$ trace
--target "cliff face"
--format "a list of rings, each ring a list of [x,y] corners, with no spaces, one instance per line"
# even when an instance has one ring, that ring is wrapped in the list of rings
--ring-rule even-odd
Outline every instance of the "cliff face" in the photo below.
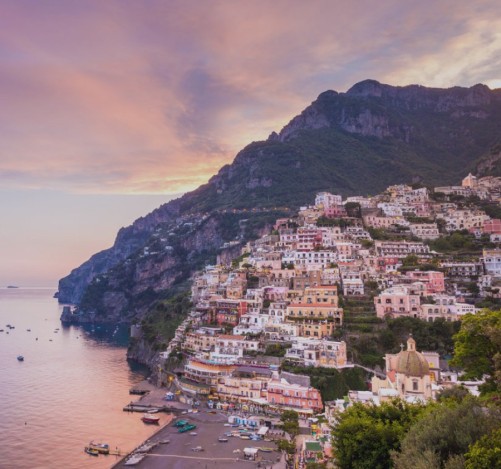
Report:
[[[484,85],[479,84],[469,88],[432,89],[417,85],[398,87],[382,84],[373,80],[366,80],[355,85],[345,94],[332,91],[323,92],[312,104],[285,126],[279,134],[272,134],[271,139],[283,142],[295,137],[302,131],[338,127],[349,133],[375,137],[381,139],[385,137],[395,137],[409,142],[413,128],[410,124],[412,115],[406,118],[406,114],[427,113],[440,114],[444,117],[455,119],[462,117],[470,117],[476,119],[487,119],[490,114],[488,109],[492,104],[499,105],[499,96]],[[399,118],[395,118],[395,113],[399,113]]]
[[[78,304],[81,299],[86,288],[96,276],[109,270],[142,248],[151,236],[157,226],[171,222],[179,212],[178,201],[173,201],[163,205],[146,216],[138,219],[130,226],[119,230],[113,246],[94,255],[90,259],[74,270],[70,274],[59,281],[58,298],[60,303]]]
[[[501,90],[491,91],[482,84],[467,88],[433,89],[416,85],[396,87],[368,80],[355,85],[346,93],[326,91],[278,133],[274,133],[265,141],[252,143],[238,153],[232,164],[224,166],[208,183],[176,200],[163,205],[120,231],[112,247],[95,255],[59,282],[59,302],[77,303],[84,319],[89,320],[118,322],[135,320],[144,316],[153,303],[207,262],[214,262],[224,247],[258,236],[263,226],[311,201],[317,191],[327,190],[345,195],[375,193],[391,184],[410,182],[418,178],[425,183],[440,185],[456,182],[479,164],[480,171],[496,166],[498,152],[490,152],[501,136]]]

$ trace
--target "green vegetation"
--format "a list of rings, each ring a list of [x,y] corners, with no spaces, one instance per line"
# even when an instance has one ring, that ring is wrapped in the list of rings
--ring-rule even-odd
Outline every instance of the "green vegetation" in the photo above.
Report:
[[[323,401],[330,401],[336,399],[341,398],[347,394],[348,390],[367,390],[366,377],[366,372],[357,368],[350,368],[339,371],[333,368],[315,367],[304,367],[284,362],[281,367],[283,371],[287,371],[292,373],[309,376],[311,380],[311,385],[320,391]]]
[[[464,369],[466,378],[479,378],[486,374],[490,376],[489,381],[485,389],[501,391],[501,310],[493,311],[487,310],[483,310],[474,315],[470,314],[463,317],[460,330],[454,337],[455,348],[454,357],[451,363]]]
[[[161,350],[166,348],[168,343],[174,336],[176,329],[185,318],[189,312],[192,305],[190,298],[191,291],[187,290],[179,293],[167,299],[156,302],[145,318],[141,323],[141,327],[145,340],[152,345],[155,350]]]
[[[485,435],[470,446],[468,451],[465,456],[465,469],[486,469],[501,468],[501,427]]]
[[[356,323],[357,315],[352,319],[348,318],[340,338],[346,341],[349,357],[351,353],[354,362],[370,367],[379,366],[384,366],[384,353],[397,353],[400,349],[400,344],[405,343],[411,333],[412,334],[419,350],[436,351],[442,357],[451,355],[454,350],[453,336],[459,330],[460,322],[450,322],[443,319],[438,319],[432,322],[426,322],[416,318],[406,317],[386,320],[379,324],[375,321],[370,328],[369,317],[363,315],[359,316],[366,328],[360,329]],[[380,322],[373,313],[371,317]]]
[[[338,416],[338,423],[333,430],[333,443],[337,466],[341,469],[384,469],[393,467],[391,459],[391,452],[400,450],[400,444],[406,433],[424,411],[424,406],[407,404],[402,401],[397,400],[390,402],[383,402],[380,406],[357,403],[347,409]]]
[[[393,460],[395,469],[420,468],[449,468],[464,467],[466,453],[470,450],[478,454],[472,447],[483,437],[490,434],[501,425],[501,415],[498,409],[485,407],[477,399],[467,396],[461,402],[449,401],[441,405],[429,405],[427,413],[412,426],[401,442],[401,451],[393,453]],[[484,444],[483,439],[476,448]]]
[[[478,240],[466,230],[462,231],[457,231],[450,234],[428,242],[430,249],[438,252],[456,254],[461,254],[466,255],[470,254],[477,255],[481,253],[482,249],[482,242]]]
[[[354,225],[354,222],[352,220],[344,218],[330,218],[323,216],[322,216],[317,219],[317,226],[322,227],[339,227],[343,228]]]
[[[288,348],[290,348],[290,345],[285,345],[274,343],[267,345],[265,351],[264,355],[278,357],[284,357]]]
[[[283,430],[289,434],[294,439],[299,433],[299,416],[297,412],[293,410],[286,410],[281,413],[280,419],[282,422],[282,426]]]

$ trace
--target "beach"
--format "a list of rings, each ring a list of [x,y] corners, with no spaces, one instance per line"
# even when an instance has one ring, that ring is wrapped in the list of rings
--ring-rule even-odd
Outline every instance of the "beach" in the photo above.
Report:
[[[239,430],[229,426],[227,413],[206,408],[192,409],[188,405],[181,402],[164,400],[165,388],[157,388],[146,382],[141,388],[150,390],[147,394],[132,402],[134,408],[157,408],[167,406],[173,410],[168,419],[162,418],[163,425],[149,438],[136,448],[132,453],[113,465],[113,469],[125,469],[132,467],[143,469],[161,469],[169,468],[176,469],[243,468],[251,468],[255,467],[280,469],[285,468],[285,461],[273,441],[254,441],[230,435],[227,442],[219,442],[218,438],[223,437],[225,433]],[[182,419],[196,425],[196,429],[180,434],[174,423]],[[244,460],[244,448],[264,448],[264,451],[258,450],[255,461]],[[138,462],[133,466],[134,457]]]

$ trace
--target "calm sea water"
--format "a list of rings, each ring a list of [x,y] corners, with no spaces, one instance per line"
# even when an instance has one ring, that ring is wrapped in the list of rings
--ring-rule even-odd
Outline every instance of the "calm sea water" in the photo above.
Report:
[[[153,428],[140,422],[140,414],[123,412],[122,407],[130,401],[129,388],[144,379],[144,370],[134,370],[126,361],[126,331],[97,329],[93,331],[74,326],[63,327],[59,320],[62,308],[52,296],[55,289],[4,289],[0,290],[0,334],[0,434],[2,438],[2,449],[0,457],[0,469],[44,468],[78,469],[85,468],[108,468],[116,462],[116,456],[90,456],[84,453],[84,446],[91,440],[99,440],[123,451],[129,451],[152,434]],[[17,360],[17,355],[24,355],[24,363]],[[7,324],[13,325],[15,329],[6,328]]]

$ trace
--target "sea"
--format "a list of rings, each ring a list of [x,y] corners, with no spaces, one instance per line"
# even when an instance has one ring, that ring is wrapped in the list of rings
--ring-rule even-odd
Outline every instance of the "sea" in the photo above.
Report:
[[[124,412],[122,408],[132,400],[128,390],[145,379],[147,370],[127,361],[126,354],[128,331],[125,327],[99,327],[63,326],[59,319],[63,308],[53,297],[56,288],[0,288],[0,348],[0,432],[2,444],[0,458],[0,469],[20,469],[27,468],[56,469],[109,468],[119,460],[117,456],[92,456],[85,453],[83,448],[91,441],[107,443],[114,452],[129,452],[152,434],[154,429],[140,421],[141,414]],[[18,355],[24,356],[24,362],[17,359]]]

